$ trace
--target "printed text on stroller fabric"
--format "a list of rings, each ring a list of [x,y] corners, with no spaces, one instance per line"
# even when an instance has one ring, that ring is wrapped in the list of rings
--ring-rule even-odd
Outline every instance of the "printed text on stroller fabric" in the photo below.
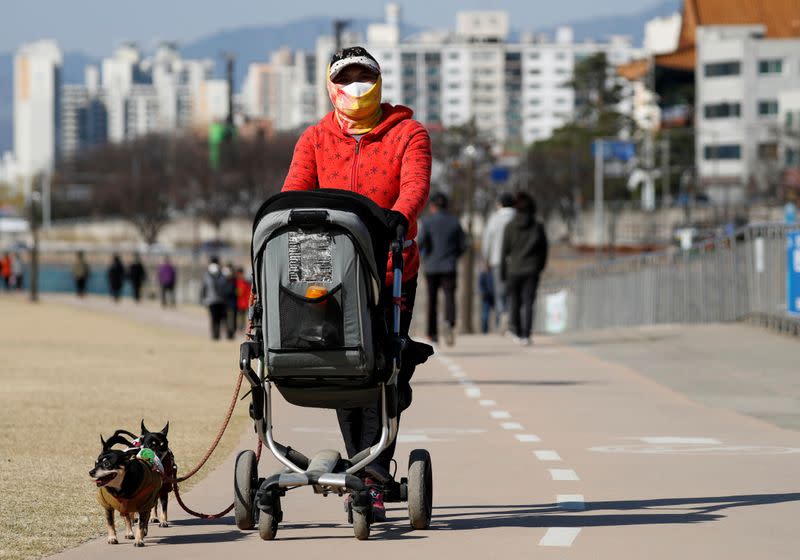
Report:
[[[332,248],[333,239],[330,233],[294,231],[289,233],[288,243],[289,259],[289,283],[304,282],[332,283],[333,279]]]

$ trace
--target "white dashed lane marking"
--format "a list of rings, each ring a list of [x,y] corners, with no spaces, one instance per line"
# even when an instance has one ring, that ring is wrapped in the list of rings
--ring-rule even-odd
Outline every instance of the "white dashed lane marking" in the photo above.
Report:
[[[580,480],[577,474],[574,470],[570,469],[548,469],[551,476],[552,480],[557,481],[576,481]]]
[[[558,508],[568,511],[584,511],[586,508],[584,496],[579,494],[572,494],[570,495],[557,495],[556,501]]]
[[[435,441],[428,436],[424,434],[398,434],[395,440],[399,443],[425,443]]]
[[[553,527],[548,529],[544,536],[539,542],[539,546],[564,547],[570,547],[581,530],[581,528],[569,527]]]
[[[556,451],[552,450],[537,450],[533,452],[537,458],[541,461],[560,461],[562,460],[560,456]]]
[[[479,399],[479,405],[483,407],[495,407],[498,403],[492,399],[480,399],[481,391],[474,382],[468,379],[467,375],[455,361],[438,354],[439,359],[444,363],[451,375],[464,389],[464,393],[468,398]],[[556,547],[571,547],[582,528],[574,527],[550,527],[539,542],[539,546]],[[562,510],[572,512],[582,511],[586,509],[584,496],[579,494],[558,494],[556,498],[557,507]],[[571,469],[547,469],[553,481],[576,481],[580,480],[576,472]],[[560,455],[554,450],[534,450],[535,457],[541,461],[562,461]],[[521,443],[537,443],[541,441],[537,435],[529,433],[516,433],[514,438]],[[502,429],[510,431],[523,431],[523,425],[517,422],[507,421],[500,424]],[[500,420],[506,420],[511,418],[511,414],[504,410],[490,410],[490,418]],[[638,438],[647,443],[678,443],[674,441],[666,441],[674,438]],[[415,437],[411,435],[410,441],[415,441]],[[688,443],[685,440],[679,443]],[[652,441],[658,439],[662,441]]]

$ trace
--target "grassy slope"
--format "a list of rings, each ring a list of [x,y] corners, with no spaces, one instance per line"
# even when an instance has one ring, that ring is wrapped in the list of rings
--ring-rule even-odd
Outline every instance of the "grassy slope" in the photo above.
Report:
[[[210,443],[227,408],[236,377],[232,363],[237,350],[233,344],[209,345],[206,339],[171,330],[131,322],[119,317],[53,304],[31,305],[22,300],[0,296],[0,385],[0,542],[0,559],[35,558],[70,547],[104,532],[104,524],[88,473],[99,451],[99,433],[107,436],[117,428],[136,430],[142,417],[151,429],[159,429],[170,420],[170,438],[178,461],[185,471],[198,461]],[[245,407],[240,405],[220,448],[201,475],[231,452],[248,420]],[[171,509],[179,507],[172,500]]]

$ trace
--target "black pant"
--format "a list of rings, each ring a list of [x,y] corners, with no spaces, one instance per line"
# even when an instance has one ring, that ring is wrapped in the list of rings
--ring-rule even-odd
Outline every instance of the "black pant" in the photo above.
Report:
[[[455,324],[456,307],[455,302],[456,280],[456,272],[451,273],[438,273],[426,274],[428,290],[428,303],[427,334],[431,340],[437,340],[438,334],[438,292],[440,287],[444,291],[445,301],[445,321],[452,328]]]
[[[224,303],[215,303],[208,306],[210,314],[211,328],[211,333],[212,339],[217,340],[220,338],[220,333],[221,325],[226,322],[227,314],[227,305]]]
[[[539,280],[539,274],[533,274],[531,275],[510,275],[507,279],[506,285],[509,301],[510,325],[516,335],[521,338],[529,338],[531,334],[533,321],[533,306],[535,301]]]
[[[238,309],[236,302],[228,303],[228,321],[227,325],[228,331],[228,337],[232,339],[240,325],[240,318],[241,314]]]
[[[337,409],[337,418],[348,455],[352,457],[359,452],[378,443],[381,431],[379,403],[365,407],[341,409]],[[402,297],[400,334],[404,336],[408,335],[411,321],[417,286],[417,276],[402,284]],[[382,453],[374,463],[388,470],[395,451],[396,439]],[[410,395],[410,388],[408,384],[413,373],[413,368],[409,371],[404,367],[399,376],[397,388],[401,391],[407,390]],[[382,294],[382,301],[389,310],[387,314],[387,324],[391,327],[392,323],[391,300],[391,288],[385,288]],[[400,419],[398,412],[398,428]]]
[[[87,277],[75,277],[76,290],[78,297],[82,297],[86,294]]]
[[[139,302],[141,299],[141,294],[142,284],[139,282],[132,282],[132,293],[134,301]]]

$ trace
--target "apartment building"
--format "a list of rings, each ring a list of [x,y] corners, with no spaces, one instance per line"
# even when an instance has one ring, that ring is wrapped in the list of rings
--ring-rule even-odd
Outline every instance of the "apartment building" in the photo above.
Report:
[[[60,111],[62,53],[55,41],[43,40],[22,45],[16,52],[14,60],[14,140],[15,170],[20,176],[31,178],[37,174],[50,172],[58,156],[61,124]]]
[[[696,83],[696,158],[700,182],[712,199],[720,203],[742,202],[751,193],[766,190],[780,168],[782,128],[780,100],[782,92],[800,89],[800,38],[766,38],[764,25],[739,25],[735,26],[703,26],[697,28]]]
[[[89,85],[69,84],[63,86],[61,92],[61,100],[60,155],[64,158],[69,158],[84,149],[101,145],[107,141],[108,122],[105,102],[102,92],[98,89],[92,89]]]
[[[400,8],[395,4],[387,4],[385,21],[368,26],[366,36],[344,33],[342,45],[363,44],[381,64],[384,102],[412,107],[416,118],[432,129],[461,125],[474,119],[478,128],[499,143],[527,144],[550,136],[553,130],[572,120],[576,101],[570,83],[576,62],[599,52],[606,52],[611,65],[623,63],[640,55],[627,36],[610,37],[605,42],[575,41],[571,28],[560,28],[553,38],[526,33],[513,37],[507,13],[502,11],[467,11],[457,13],[454,30],[422,32],[410,37],[400,37]],[[255,99],[247,106],[253,115],[272,118],[277,129],[297,128],[319,119],[331,109],[325,86],[325,72],[336,41],[331,37],[319,37],[312,54],[296,53],[293,59],[272,60],[269,65],[253,65],[244,96]],[[268,75],[283,86],[269,94],[254,95],[258,76],[265,83]],[[297,70],[300,57],[307,71],[301,76]],[[628,112],[632,108],[628,101],[621,109]]]

